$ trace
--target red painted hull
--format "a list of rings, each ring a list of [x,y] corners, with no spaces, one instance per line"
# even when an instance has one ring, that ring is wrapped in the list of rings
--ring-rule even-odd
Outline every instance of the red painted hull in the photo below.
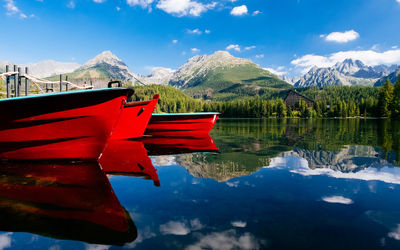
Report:
[[[120,140],[111,140],[107,145],[99,160],[99,163],[104,171],[108,174],[116,175],[139,176],[143,177],[146,179],[153,180],[155,186],[160,186],[160,182],[156,170],[153,165],[142,142],[138,141]]]
[[[146,129],[145,133],[146,135],[169,136],[182,136],[203,135],[208,134],[211,130],[215,124],[219,116],[219,113],[196,113],[190,114],[153,114]]]
[[[0,159],[16,160],[49,159],[62,159],[97,160],[119,118],[123,104],[128,96],[132,94],[132,90],[119,88],[114,89],[92,90],[62,93],[9,99],[0,101],[0,116],[2,120],[0,127]]]
[[[120,118],[114,131],[110,139],[126,139],[137,138],[142,137],[158,101],[160,95],[156,94],[151,101],[130,102],[125,104],[121,114]]]
[[[212,138],[207,134],[194,137],[143,137],[140,141],[144,143],[145,148],[147,149],[148,155],[154,156],[161,155],[183,154],[186,153],[195,153],[206,152],[215,153],[219,152],[218,148]]]
[[[86,241],[90,243],[123,245],[136,239],[137,235],[137,230],[129,215],[121,205],[115,195],[107,178],[97,163],[67,164],[63,163],[55,164],[36,163],[32,164],[18,163],[0,165],[0,231],[28,232],[63,239]]]

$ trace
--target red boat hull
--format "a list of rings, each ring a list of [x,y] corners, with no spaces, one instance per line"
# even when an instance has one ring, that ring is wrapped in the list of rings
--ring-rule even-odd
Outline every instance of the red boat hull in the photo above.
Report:
[[[148,155],[154,156],[161,155],[171,155],[175,154],[196,153],[205,152],[214,153],[218,153],[219,151],[215,143],[208,133],[207,134],[194,137],[145,137],[139,140],[144,143],[144,147],[146,148]]]
[[[159,94],[156,94],[151,101],[130,102],[125,104],[121,114],[121,116],[113,133],[110,139],[124,139],[137,138],[142,137],[145,130],[159,98]]]
[[[160,182],[158,177],[157,172],[148,156],[146,149],[141,141],[119,140],[111,140],[107,145],[104,151],[99,159],[99,163],[104,171],[108,174],[115,175],[137,176],[143,177],[146,179],[153,180],[155,186],[160,186]]]
[[[119,88],[110,89],[67,92],[60,94],[53,94],[0,100],[0,116],[2,120],[0,127],[0,159],[16,160],[49,159],[62,159],[97,160],[118,120],[123,106],[128,96],[132,94],[132,90]]]
[[[169,136],[180,136],[203,135],[208,134],[215,124],[219,116],[219,113],[191,113],[181,114],[154,114],[152,115],[145,132],[146,135]]]
[[[0,164],[0,231],[29,232],[64,239],[85,241],[90,243],[123,245],[136,239],[137,235],[137,230],[129,215],[120,204],[112,189],[107,177],[101,170],[97,163],[66,164],[62,163],[53,164],[47,163],[36,163],[30,164],[20,163]]]

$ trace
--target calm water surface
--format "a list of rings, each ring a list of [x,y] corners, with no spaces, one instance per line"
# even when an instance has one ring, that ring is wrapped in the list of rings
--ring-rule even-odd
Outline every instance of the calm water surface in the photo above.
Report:
[[[400,123],[380,120],[290,120],[219,120],[210,137],[185,139],[177,138],[116,142],[103,156],[99,164],[32,163],[2,164],[0,175],[0,249],[109,249],[124,248],[149,249],[400,249]]]

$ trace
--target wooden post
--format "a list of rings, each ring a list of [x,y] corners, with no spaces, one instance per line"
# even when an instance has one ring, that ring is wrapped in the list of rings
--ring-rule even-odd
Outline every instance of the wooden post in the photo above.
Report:
[[[17,78],[18,80],[18,75],[16,75],[18,74],[14,75],[14,97],[18,96],[17,95],[17,86],[18,82]],[[15,72],[17,71],[17,67],[18,66],[14,65],[13,70]]]
[[[60,79],[59,77],[60,81],[60,92],[62,92],[62,74],[60,74]]]
[[[8,76],[6,76],[6,88],[7,98],[10,98],[10,77]],[[6,72],[9,72],[9,65],[6,65]]]
[[[69,88],[68,83],[68,75],[66,75],[66,91],[68,91],[68,86]]]
[[[22,79],[21,74],[22,72],[20,67],[18,67],[18,79],[17,94],[18,98],[21,94],[21,77]]]
[[[29,91],[28,78],[26,76],[28,73],[28,67],[25,67],[25,96],[28,96],[29,95]]]

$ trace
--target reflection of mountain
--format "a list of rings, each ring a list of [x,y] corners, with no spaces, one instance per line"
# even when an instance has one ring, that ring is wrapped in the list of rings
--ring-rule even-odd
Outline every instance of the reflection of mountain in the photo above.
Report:
[[[283,153],[279,157],[273,158],[267,168],[286,169],[293,173],[299,174],[304,176],[323,175],[338,178],[366,180],[366,181],[373,180],[382,181],[388,183],[400,184],[400,169],[381,157],[385,155],[383,151],[369,146],[346,146],[344,149],[336,152],[320,151],[297,149]]]
[[[121,205],[115,195],[107,178],[97,164],[43,164],[39,163],[29,164],[14,164],[9,163],[0,165],[0,230],[14,232],[28,232],[60,239],[78,240],[96,244],[119,245],[134,241],[137,236],[137,230],[129,215]]]
[[[338,151],[323,151],[309,150],[298,148],[296,148],[289,152],[282,153],[281,156],[294,156],[303,158],[307,160],[309,168],[313,169],[320,168],[329,168],[333,170],[346,173],[351,172],[356,172],[369,167],[374,167],[379,168],[390,163],[384,159],[385,154],[384,154],[383,150],[369,146],[365,146],[349,145],[351,146],[346,146],[342,149]]]
[[[242,161],[237,161],[231,160],[221,161],[212,156],[206,155],[195,155],[192,154],[188,155],[182,155],[176,158],[176,162],[180,165],[186,168],[190,174],[196,177],[207,178],[211,178],[218,181],[227,181],[235,177],[245,176],[249,175],[257,170],[262,166],[269,163],[268,158],[256,159],[258,158],[249,159],[244,165]]]

